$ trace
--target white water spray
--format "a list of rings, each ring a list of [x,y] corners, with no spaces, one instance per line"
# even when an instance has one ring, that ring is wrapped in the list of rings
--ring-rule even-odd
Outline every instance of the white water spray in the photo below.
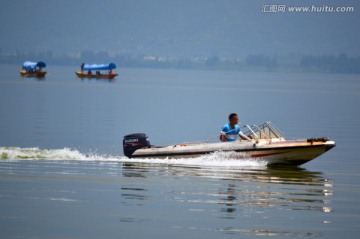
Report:
[[[194,158],[179,158],[175,159],[167,158],[163,159],[157,158],[142,158],[130,159],[124,156],[103,155],[94,153],[85,154],[75,149],[64,148],[62,149],[40,149],[36,147],[32,148],[8,147],[0,147],[0,159],[3,160],[13,161],[26,160],[54,160],[89,161],[112,162],[121,162],[155,164],[185,166],[196,166],[219,167],[266,167],[268,162],[247,158],[245,154],[233,152],[218,152]]]

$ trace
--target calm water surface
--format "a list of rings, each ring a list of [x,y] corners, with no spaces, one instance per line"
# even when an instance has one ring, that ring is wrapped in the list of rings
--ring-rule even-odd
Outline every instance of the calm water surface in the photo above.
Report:
[[[0,65],[0,238],[256,238],[263,237],[286,238],[302,237],[325,238],[357,238],[360,231],[360,184],[357,137],[359,133],[360,76],[356,75],[306,74],[136,69],[118,69],[119,77],[114,81],[77,79],[74,73],[78,68],[49,66],[47,77],[43,80],[20,78],[15,65]],[[241,124],[260,124],[267,120],[275,123],[289,139],[327,136],[338,142],[336,147],[315,160],[300,167],[268,167],[265,162],[233,159],[230,154],[219,153],[190,160],[128,159],[122,155],[121,141],[123,136],[130,133],[143,132],[149,135],[152,144],[160,145],[217,138],[221,127],[230,112],[238,112]]]

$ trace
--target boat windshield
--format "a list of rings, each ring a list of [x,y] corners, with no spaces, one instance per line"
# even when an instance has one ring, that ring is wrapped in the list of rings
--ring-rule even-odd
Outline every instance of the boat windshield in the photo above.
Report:
[[[254,125],[245,125],[245,128],[249,131],[245,132],[246,135],[256,139],[265,139],[269,140],[276,139],[284,140],[285,138],[284,134],[273,124],[271,122],[267,122],[263,124],[258,126]]]

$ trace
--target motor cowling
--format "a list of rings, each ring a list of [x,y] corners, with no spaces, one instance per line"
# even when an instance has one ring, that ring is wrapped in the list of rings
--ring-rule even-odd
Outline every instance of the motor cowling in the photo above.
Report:
[[[142,133],[134,133],[136,134],[132,134],[124,136],[123,143],[123,149],[124,155],[130,158],[131,158],[134,152],[138,149],[145,148],[149,148],[151,147],[150,142],[146,134]]]

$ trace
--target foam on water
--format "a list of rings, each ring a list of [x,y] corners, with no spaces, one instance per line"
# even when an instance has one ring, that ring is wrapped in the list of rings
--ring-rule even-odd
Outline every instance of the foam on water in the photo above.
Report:
[[[199,166],[222,167],[266,167],[268,163],[264,161],[246,158],[245,154],[233,152],[218,152],[194,158],[179,158],[175,159],[169,158],[162,159],[158,158],[142,158],[130,159],[124,156],[104,155],[93,153],[84,154],[75,149],[66,148],[60,149],[40,149],[36,147],[31,148],[9,147],[0,147],[0,160],[7,160],[15,161],[22,160],[39,160],[43,159],[50,160],[70,160],[91,161],[114,162],[128,162],[135,163],[158,164],[184,166]]]
[[[84,154],[75,149],[66,148],[60,149],[40,149],[36,147],[31,148],[9,147],[0,147],[0,159],[17,160],[38,160],[42,159],[55,160],[75,160],[98,161],[119,161],[120,158],[104,155],[98,155],[94,153]]]
[[[250,159],[252,158],[246,158],[244,154],[240,153],[232,152],[213,152],[215,153],[204,155],[199,157],[193,158],[175,158],[177,159],[169,158],[162,159],[158,158],[130,159],[126,159],[127,162],[157,164],[177,165],[182,166],[199,166],[222,167],[266,167],[268,163],[264,161],[260,160]]]

